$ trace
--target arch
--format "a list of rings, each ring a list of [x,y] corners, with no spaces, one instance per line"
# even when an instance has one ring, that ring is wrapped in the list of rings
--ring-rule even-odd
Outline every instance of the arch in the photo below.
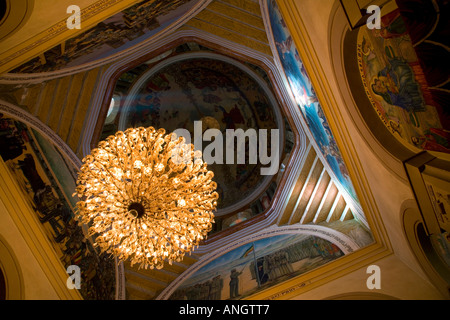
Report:
[[[1,10],[2,10],[0,18],[0,41],[12,36],[16,32],[25,24],[31,15],[34,5],[34,0],[1,0]]]
[[[3,274],[5,293],[5,300],[22,300],[24,297],[24,284],[22,272],[20,265],[12,249],[2,235],[0,235],[0,269]]]
[[[418,208],[417,203],[413,200],[407,200],[402,205],[402,218],[403,230],[410,247],[418,263],[428,278],[444,296],[450,298],[450,270],[448,265],[446,266],[441,259],[434,248],[429,235],[426,230],[426,225]]]
[[[329,30],[333,64],[336,78],[345,80],[337,82],[355,123],[368,145],[385,166],[389,170],[399,178],[406,182],[402,166],[403,162],[424,151],[442,159],[449,159],[446,143],[446,129],[442,128],[438,105],[434,103],[427,83],[410,39],[405,27],[396,33],[380,36],[373,35],[369,29],[364,26],[351,31],[345,21],[345,14],[340,6],[336,5],[333,19]],[[394,24],[402,19],[394,1],[382,8],[383,21]],[[391,81],[384,93],[378,92],[376,83],[386,83]]]
[[[53,130],[43,123],[37,118],[21,108],[0,99],[0,113],[6,114],[19,120],[23,122],[28,125],[42,134],[52,142],[71,162],[78,169],[81,165],[81,161],[70,148]]]

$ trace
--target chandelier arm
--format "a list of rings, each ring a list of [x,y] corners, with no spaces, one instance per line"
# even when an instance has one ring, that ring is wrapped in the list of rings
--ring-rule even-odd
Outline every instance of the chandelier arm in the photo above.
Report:
[[[100,162],[99,164],[103,167],[106,172],[113,178],[112,181],[112,182],[117,189],[118,191],[121,195],[123,199],[127,198],[122,194],[122,188],[121,188],[114,182],[117,180],[113,174],[110,171],[104,164]],[[128,194],[128,191],[125,187],[126,196],[129,196],[127,197],[132,198],[132,195]],[[106,177],[106,175],[102,174],[101,173],[102,177]],[[97,164],[98,162],[94,163]],[[101,167],[98,168],[101,169]]]
[[[162,235],[156,230],[155,229],[153,225],[150,225],[150,227],[154,234],[156,234],[159,238],[163,238],[165,239],[164,235]],[[158,243],[157,242],[155,243],[153,242],[154,238],[153,240],[152,238],[153,247],[156,248]]]
[[[161,190],[160,192],[156,193],[152,193],[152,198],[158,198],[162,195],[166,195],[166,197],[171,197],[168,195],[168,191],[167,189],[165,190]],[[179,194],[178,191],[177,194]]]
[[[145,173],[142,173],[141,171],[140,180],[137,187],[137,193],[140,197],[141,191],[141,186],[143,182],[143,181],[145,178]],[[152,171],[153,173],[153,170]]]
[[[152,162],[151,167],[151,171],[149,179],[148,177],[149,184],[148,189],[151,190],[153,189],[153,185],[154,185],[153,179],[155,176],[155,165],[154,161],[150,161]],[[153,150],[156,143],[157,139],[154,139],[151,145],[151,147],[144,147],[147,149],[146,154],[146,158],[148,158],[149,154],[153,155],[153,152],[150,152]],[[139,183],[138,191],[139,193],[137,194],[140,194],[140,185]]]
[[[114,148],[114,151],[109,153],[109,155],[111,155],[115,158],[117,158],[117,160],[122,167],[126,167],[127,165],[127,161],[122,157],[120,156],[126,153],[132,154],[133,153],[128,151],[130,151],[129,144],[127,139],[123,140],[122,138],[118,138],[120,141],[122,146],[126,148],[126,150],[119,150],[119,148],[117,148],[118,144],[113,145],[109,143],[110,149]],[[105,170],[114,178],[116,177],[110,172],[108,168],[105,167]],[[125,191],[126,192],[128,197],[132,199],[132,193],[131,196],[126,188]],[[131,176],[131,181],[133,181],[132,177]],[[133,174],[133,170],[129,170],[132,172]],[[108,160],[111,162],[111,159]],[[122,168],[121,169],[123,172]]]
[[[133,150],[135,145],[134,146],[134,142],[130,145],[127,144],[131,157],[130,167],[131,167],[131,186],[131,190],[133,193],[134,189],[134,180],[135,182],[134,175],[134,169],[135,161],[134,154]],[[139,196],[139,193],[138,194]]]

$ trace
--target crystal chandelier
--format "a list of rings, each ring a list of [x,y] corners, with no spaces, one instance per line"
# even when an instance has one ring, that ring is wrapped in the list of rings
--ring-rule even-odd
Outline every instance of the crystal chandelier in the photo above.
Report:
[[[98,147],[85,157],[78,176],[76,194],[80,199],[77,204],[77,217],[80,223],[89,226],[88,237],[93,236],[101,251],[115,255],[121,261],[129,260],[132,266],[139,263],[139,268],[162,268],[166,259],[170,263],[182,260],[185,253],[191,251],[210,231],[214,222],[214,211],[217,205],[218,195],[215,191],[217,184],[212,180],[214,173],[207,170],[207,164],[202,161],[201,151],[195,150],[192,144],[186,144],[183,137],[177,138],[175,134],[165,134],[165,129],[144,128],[140,127],[118,132],[99,143]]]

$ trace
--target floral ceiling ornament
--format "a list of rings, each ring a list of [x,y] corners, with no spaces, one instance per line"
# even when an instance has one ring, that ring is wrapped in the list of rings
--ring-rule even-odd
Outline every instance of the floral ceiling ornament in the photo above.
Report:
[[[77,204],[77,216],[79,223],[89,226],[88,237],[93,236],[101,251],[115,255],[121,261],[129,260],[131,265],[139,264],[139,268],[162,268],[166,259],[170,263],[182,260],[186,252],[193,250],[211,229],[218,198],[217,185],[212,179],[214,174],[202,160],[202,151],[194,151],[194,145],[185,143],[185,139],[172,133],[166,135],[164,129],[144,128],[140,127],[118,132],[99,143],[98,147],[85,157],[78,176],[76,194],[80,199]]]

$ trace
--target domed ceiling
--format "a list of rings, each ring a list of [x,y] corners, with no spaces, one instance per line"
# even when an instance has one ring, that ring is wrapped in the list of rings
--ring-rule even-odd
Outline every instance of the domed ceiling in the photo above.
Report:
[[[211,152],[216,162],[208,165],[215,175],[214,179],[218,185],[219,200],[216,216],[221,216],[245,209],[266,190],[274,175],[261,175],[261,168],[267,166],[258,161],[253,165],[249,160],[251,148],[247,139],[245,145],[245,161],[241,164],[237,161],[238,139],[230,143],[237,143],[235,148],[229,148],[226,130],[242,130],[247,133],[251,129],[257,132],[262,129],[283,131],[284,126],[280,112],[266,82],[253,69],[238,62],[218,55],[185,53],[165,59],[155,65],[142,64],[121,74],[115,86],[114,93],[104,125],[101,140],[119,130],[125,130],[130,127],[147,127],[164,128],[168,133],[185,128],[190,134],[191,144],[200,139],[204,153],[217,140],[207,138],[202,134],[209,129],[218,129],[222,134],[222,146],[220,151],[216,150]],[[267,140],[267,156],[282,152],[284,133],[280,133],[277,143],[272,146],[270,134]],[[231,164],[227,164],[227,154],[232,150],[234,156]]]

